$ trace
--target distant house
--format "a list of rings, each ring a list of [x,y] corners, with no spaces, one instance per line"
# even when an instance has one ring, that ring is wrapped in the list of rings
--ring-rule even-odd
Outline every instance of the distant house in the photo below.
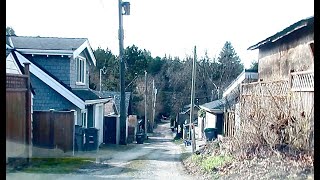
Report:
[[[182,106],[184,107],[180,109],[182,110],[177,114],[175,122],[175,126],[177,129],[177,133],[182,133],[183,131],[183,125],[188,125],[190,122],[190,116],[191,108],[191,104],[187,104],[189,105]],[[194,122],[197,123],[198,121],[198,113],[199,109],[200,109],[198,105],[194,105]]]
[[[120,140],[120,92],[108,91],[95,91],[96,93],[97,94],[103,98],[112,98],[111,102],[106,103],[104,107],[104,131],[103,138],[104,136],[103,142],[107,144],[109,143],[114,144],[119,144]],[[131,93],[126,91],[125,95],[125,99],[126,121],[126,138],[128,138],[128,119],[129,115],[132,115],[132,110]]]
[[[217,134],[223,134],[224,120],[223,114],[224,112],[224,107],[226,103],[226,100],[224,99],[220,99],[214,101],[203,104],[199,106],[205,113],[204,117],[203,118],[199,117],[199,125],[200,129],[199,133],[199,137],[202,138],[204,134],[203,134],[205,129],[210,128],[216,128],[217,130]]]
[[[75,125],[80,125],[84,127],[94,127],[99,129],[100,136],[98,143],[102,143],[103,116],[103,105],[111,99],[105,98],[101,98],[90,89],[89,88],[89,66],[96,66],[96,60],[94,56],[90,45],[88,39],[82,38],[69,38],[47,37],[35,37],[13,36],[8,37],[11,46],[16,50],[12,54],[17,57],[19,63],[22,64],[26,62],[31,64],[30,68],[31,76],[31,80],[34,90],[37,95],[34,99],[34,110],[38,111],[51,109],[60,110],[76,110],[75,114],[76,118]]]

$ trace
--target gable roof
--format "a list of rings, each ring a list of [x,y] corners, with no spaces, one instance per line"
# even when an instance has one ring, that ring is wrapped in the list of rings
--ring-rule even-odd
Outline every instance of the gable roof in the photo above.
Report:
[[[93,64],[96,65],[96,60],[93,53],[92,49],[87,38],[68,38],[52,37],[48,37],[16,36],[7,36],[9,42],[11,42],[13,47],[23,54],[29,54],[52,55],[73,55],[74,58],[79,56],[85,49]]]
[[[267,44],[272,43],[294,32],[298,30],[307,26],[313,25],[314,21],[314,16],[307,18],[299,21],[293,24],[279,32],[254,45],[249,47],[247,50],[252,50],[260,48],[260,46],[266,45]]]
[[[244,71],[238,75],[238,77],[232,81],[224,91],[223,93],[223,97],[227,96],[229,94],[238,87],[239,87],[241,83],[243,83],[247,78],[247,80],[249,79],[254,80],[258,80],[258,73],[257,71],[244,69]]]
[[[221,99],[213,101],[200,105],[200,109],[201,108],[207,111],[212,112],[222,112],[224,107],[224,105],[226,102],[227,101],[223,98],[224,99]]]
[[[103,98],[112,98],[114,99],[114,103],[115,103],[118,113],[120,113],[120,92],[110,91],[100,91],[102,92],[96,91],[92,91],[94,92],[99,96]],[[131,95],[131,92],[125,92],[125,103],[126,113],[128,113],[129,104]]]
[[[49,50],[70,50],[72,51],[80,47],[87,39],[83,38],[67,38],[47,37],[38,37],[18,36],[12,36],[9,38],[11,38],[13,45],[16,49],[28,49]]]
[[[72,103],[81,109],[85,109],[85,102],[56,80],[46,73],[41,69],[18,52],[14,51],[16,52],[14,52],[20,64],[26,63],[24,62],[30,63],[30,72],[37,77],[46,84],[57,92]]]

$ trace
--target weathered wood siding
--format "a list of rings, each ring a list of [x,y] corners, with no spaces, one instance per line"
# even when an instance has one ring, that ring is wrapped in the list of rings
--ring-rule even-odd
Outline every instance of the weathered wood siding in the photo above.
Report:
[[[314,62],[311,48],[310,47],[310,43],[314,41],[314,37],[313,26],[312,28],[308,28],[297,31],[279,40],[274,43],[260,47],[259,52],[259,78],[264,81],[268,81],[281,80],[288,79],[289,71],[298,71],[313,70],[314,66]]]

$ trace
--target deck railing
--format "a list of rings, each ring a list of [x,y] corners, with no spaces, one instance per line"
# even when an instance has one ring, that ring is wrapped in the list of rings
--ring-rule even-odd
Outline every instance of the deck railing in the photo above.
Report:
[[[314,91],[314,71],[301,71],[299,72],[294,72],[290,74],[290,80],[291,91]]]
[[[298,72],[294,72],[290,73],[289,78],[289,80],[282,80],[266,82],[261,81],[257,82],[249,83],[242,84],[241,91],[242,91],[241,95],[249,95],[270,96],[268,95],[277,96],[286,96],[289,91],[296,91],[303,92],[303,91],[307,92],[314,91],[314,71],[302,71]]]
[[[242,95],[248,95],[267,96],[271,95],[278,96],[285,96],[288,91],[289,85],[289,81],[287,80],[281,80],[279,81],[265,82],[259,81],[261,82],[256,82],[244,84],[242,84]]]

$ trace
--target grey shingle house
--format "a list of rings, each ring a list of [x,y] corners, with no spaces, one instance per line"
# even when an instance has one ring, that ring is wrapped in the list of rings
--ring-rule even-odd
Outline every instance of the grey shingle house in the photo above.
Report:
[[[105,118],[104,125],[104,143],[110,143],[119,144],[120,138],[120,92],[108,91],[95,91],[95,93],[103,98],[112,98],[112,100],[105,104],[104,109],[104,120]],[[125,100],[126,120],[126,138],[128,138],[128,116],[132,114],[131,103],[131,92],[126,92],[125,95]]]
[[[84,38],[69,38],[47,37],[36,37],[10,36],[8,38],[9,45],[14,48],[13,55],[17,57],[19,63],[30,62],[31,81],[36,95],[34,98],[33,107],[34,110],[47,110],[51,109],[60,110],[76,110],[76,119],[75,124],[84,126],[85,127],[94,127],[99,129],[99,143],[102,143],[103,136],[102,132],[103,126],[103,105],[111,99],[100,97],[89,88],[89,66],[96,66],[96,61],[90,45],[88,39]]]

